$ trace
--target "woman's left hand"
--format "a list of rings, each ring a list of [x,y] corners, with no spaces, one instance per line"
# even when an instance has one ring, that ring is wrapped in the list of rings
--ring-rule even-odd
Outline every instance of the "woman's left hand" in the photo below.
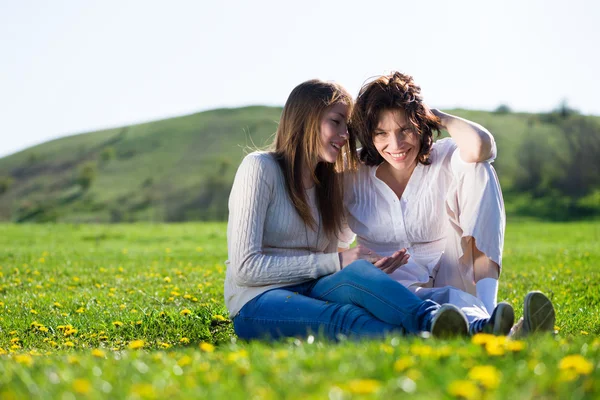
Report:
[[[390,274],[394,272],[394,271],[407,263],[410,255],[406,253],[407,249],[401,249],[403,250],[396,251],[393,255],[388,257],[384,257],[378,261],[373,264],[380,269],[385,273]]]

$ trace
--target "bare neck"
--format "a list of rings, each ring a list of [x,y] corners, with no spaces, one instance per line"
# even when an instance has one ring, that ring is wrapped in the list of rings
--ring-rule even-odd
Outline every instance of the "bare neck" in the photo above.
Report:
[[[404,191],[417,164],[416,162],[408,168],[399,170],[391,167],[389,163],[385,162],[376,170],[376,176],[393,190],[397,197],[401,198]]]

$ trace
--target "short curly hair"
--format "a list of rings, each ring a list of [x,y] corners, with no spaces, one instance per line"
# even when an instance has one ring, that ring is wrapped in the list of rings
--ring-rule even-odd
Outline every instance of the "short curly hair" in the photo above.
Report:
[[[390,74],[377,77],[363,86],[360,91],[353,110],[349,129],[352,130],[362,145],[359,155],[360,160],[367,165],[372,166],[381,164],[384,160],[375,147],[373,141],[373,135],[379,121],[380,116],[383,111],[401,110],[406,113],[406,117],[413,130],[420,138],[420,149],[417,159],[419,163],[430,165],[429,157],[435,132],[438,136],[442,127],[439,118],[433,114],[427,105],[423,102],[420,87],[416,85],[412,77],[398,72],[393,72]]]

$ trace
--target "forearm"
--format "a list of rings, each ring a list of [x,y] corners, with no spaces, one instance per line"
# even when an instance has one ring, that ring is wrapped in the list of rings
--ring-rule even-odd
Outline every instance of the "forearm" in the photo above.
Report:
[[[494,139],[490,132],[480,125],[471,121],[449,114],[436,110],[432,110],[436,116],[440,118],[443,128],[447,130],[456,143],[458,147],[462,160],[469,163],[485,161],[493,157],[495,149]]]

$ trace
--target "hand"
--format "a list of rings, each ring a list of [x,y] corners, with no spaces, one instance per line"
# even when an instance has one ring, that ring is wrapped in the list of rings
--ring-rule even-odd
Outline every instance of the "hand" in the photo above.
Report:
[[[339,253],[340,263],[343,268],[347,266],[353,262],[361,259],[366,260],[372,263],[376,263],[383,258],[366,247],[361,245],[357,245],[356,247],[344,251]]]
[[[408,262],[410,255],[406,253],[407,249],[402,249],[395,252],[392,256],[388,257],[384,257],[374,263],[375,266],[388,274],[392,273],[397,269]]]
[[[445,118],[447,114],[444,113],[438,109],[434,108],[430,108],[426,105],[424,104],[425,113],[428,114],[433,114],[436,118],[437,116],[438,121],[443,128],[446,129],[445,124]]]

